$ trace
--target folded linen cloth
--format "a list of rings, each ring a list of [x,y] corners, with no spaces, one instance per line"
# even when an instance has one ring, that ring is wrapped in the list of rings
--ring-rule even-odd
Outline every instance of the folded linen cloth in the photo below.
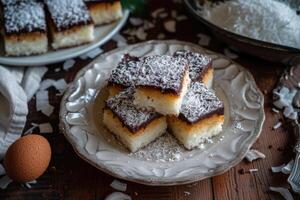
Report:
[[[28,107],[27,103],[38,89],[41,81],[41,79],[48,69],[45,67],[30,67],[26,68],[10,67],[4,67],[0,65],[0,160],[2,160],[8,147],[16,140],[21,136],[24,127],[26,122],[26,117],[28,113]]]

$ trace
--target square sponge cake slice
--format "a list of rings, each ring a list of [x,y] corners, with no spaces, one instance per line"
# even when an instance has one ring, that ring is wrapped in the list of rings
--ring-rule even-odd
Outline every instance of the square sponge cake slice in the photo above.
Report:
[[[19,56],[45,53],[47,51],[48,45],[47,33],[45,13],[43,4],[34,0],[30,1],[2,1],[3,28],[4,36],[4,46],[6,55],[13,56]]]
[[[52,41],[51,45],[53,49],[56,49],[69,47],[76,46],[93,41],[94,39],[94,25],[92,19],[86,6],[82,0],[44,0],[46,7],[47,12],[49,17],[48,17],[50,33]]]
[[[95,25],[100,25],[109,23],[114,21],[122,17],[122,10],[121,1],[119,0],[85,0],[85,2],[88,8],[92,18]]]
[[[134,88],[129,88],[110,98],[106,101],[106,105],[104,111],[103,122],[110,131],[117,136],[118,139],[132,152],[134,152],[150,143],[163,134],[166,130],[167,126],[166,117],[159,114],[155,112],[136,108],[133,103],[134,93]]]
[[[136,87],[135,98],[134,102],[137,106],[155,110],[160,113],[164,115],[178,115],[180,108],[182,100],[187,90],[187,88],[190,82],[188,67],[187,61],[182,58],[165,55],[161,56],[151,56],[143,58],[143,63],[140,68],[138,76],[136,80]]]
[[[140,64],[141,66],[140,58],[126,54],[125,53],[120,61],[117,66],[112,72],[108,80],[108,85],[107,85],[109,92],[109,96],[111,97],[115,95],[121,91],[129,87],[134,86],[135,81],[138,75],[138,71]]]
[[[189,74],[191,81],[199,81],[204,83],[208,88],[212,88],[213,78],[213,73],[214,71],[212,67],[212,61],[210,57],[204,54],[202,54],[186,50],[179,50],[174,53],[174,56],[177,57],[185,58],[188,62],[189,66]]]
[[[218,134],[222,131],[222,126],[224,122],[224,105],[212,91],[206,88],[205,84],[198,82],[193,82],[190,86],[186,95],[184,98],[181,108],[180,113],[178,117],[172,116],[168,116],[168,124],[171,131],[174,135],[187,149],[191,149],[197,146],[202,143],[207,139]]]

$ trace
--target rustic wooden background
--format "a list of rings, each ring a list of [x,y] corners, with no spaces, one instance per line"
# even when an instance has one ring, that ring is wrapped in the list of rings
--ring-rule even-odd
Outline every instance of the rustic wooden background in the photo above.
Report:
[[[281,116],[271,111],[271,92],[285,68],[283,65],[266,62],[259,59],[238,53],[239,57],[235,61],[246,67],[254,76],[257,84],[265,96],[265,108],[266,118],[261,135],[253,147],[266,154],[266,159],[255,161],[251,163],[244,161],[222,175],[187,185],[167,187],[151,187],[125,181],[128,185],[127,193],[135,200],[169,200],[173,199],[180,200],[214,200],[269,199],[283,199],[278,194],[268,191],[268,186],[287,186],[286,180],[287,176],[279,173],[275,174],[270,171],[270,167],[286,163],[293,158],[292,147],[293,141],[292,134],[287,131],[284,126],[274,131],[272,128],[279,120],[283,120]],[[46,173],[29,189],[16,183],[11,183],[6,190],[0,190],[0,199],[44,199],[101,200],[115,190],[109,186],[114,178],[98,170],[81,159],[76,155],[71,146],[58,129],[59,118],[58,120],[59,106],[61,97],[54,88],[49,88],[50,104],[56,107],[50,118],[35,110],[35,98],[29,102],[30,112],[28,116],[28,122],[25,130],[29,128],[32,123],[41,123],[50,122],[54,129],[54,133],[44,135],[50,141],[53,152],[51,163]],[[164,19],[157,19],[154,27],[147,31],[147,40],[156,39],[160,33],[165,33],[165,39],[175,39],[197,43],[199,39],[196,34],[201,33],[211,35],[205,28],[186,13],[182,4],[173,1],[151,0],[143,14],[143,18],[152,21],[151,12],[163,6],[168,13],[168,17]],[[78,58],[74,67],[67,71],[62,70],[62,63],[51,65],[44,79],[56,79],[65,78],[66,82],[71,82],[78,71],[89,63],[92,59],[82,60]],[[171,13],[174,9],[179,14],[187,15],[188,19],[176,23],[176,33],[167,32],[162,25],[164,21],[171,18]],[[216,38],[212,38],[207,48],[217,52],[223,53],[227,46],[219,42]],[[128,39],[128,43],[136,43],[140,41],[137,37],[132,37],[123,32],[134,27],[129,23],[122,29],[121,34]],[[106,51],[116,48],[116,42],[112,40],[100,47]],[[258,172],[244,174],[240,171],[257,168]],[[61,69],[56,72],[57,68]]]

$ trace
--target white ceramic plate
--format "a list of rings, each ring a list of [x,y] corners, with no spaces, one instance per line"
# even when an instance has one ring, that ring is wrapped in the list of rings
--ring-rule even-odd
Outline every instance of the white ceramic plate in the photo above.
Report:
[[[172,185],[189,183],[213,176],[224,172],[240,162],[259,135],[264,121],[263,96],[257,87],[253,78],[247,70],[225,57],[190,43],[175,41],[151,41],[117,49],[100,56],[92,63],[80,71],[66,92],[62,100],[60,113],[61,129],[74,148],[77,154],[88,162],[101,170],[119,178],[149,185]],[[223,132],[209,143],[191,151],[185,150],[169,133],[135,154],[131,154],[121,145],[116,140],[106,129],[102,123],[102,114],[103,102],[107,94],[105,90],[106,80],[124,53],[128,53],[137,56],[172,54],[179,49],[186,49],[207,54],[212,57],[215,71],[214,78],[214,88],[217,94],[225,102],[225,122]]]
[[[68,59],[76,57],[89,51],[96,47],[101,45],[108,41],[111,38],[123,27],[126,22],[129,15],[129,11],[124,9],[123,13],[123,17],[119,20],[113,23],[106,25],[96,27],[94,32],[95,40],[91,43],[83,45],[77,47],[62,49],[54,51],[55,50],[49,50],[47,53],[39,55],[19,57],[11,57],[5,56],[3,50],[0,54],[0,64],[15,66],[33,66],[51,64],[59,62]]]

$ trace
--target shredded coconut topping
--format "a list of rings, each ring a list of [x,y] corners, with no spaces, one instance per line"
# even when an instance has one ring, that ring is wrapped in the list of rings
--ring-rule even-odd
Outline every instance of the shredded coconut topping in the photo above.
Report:
[[[136,57],[132,56],[128,55],[130,54],[125,54],[122,59],[121,61],[115,69],[113,70],[108,82],[112,84],[117,84],[121,85],[125,87],[133,86],[137,76],[138,69],[141,64],[140,59]]]
[[[300,41],[299,37],[300,33],[300,17],[296,10],[291,7],[288,3],[293,1],[263,0],[232,0],[228,1],[218,1],[218,4],[213,1],[204,1],[204,5],[202,7],[200,12],[202,16],[212,23],[229,31],[252,38],[264,41],[293,47],[300,48]]]
[[[134,99],[134,88],[129,88],[124,91],[121,92],[117,95],[111,98],[106,101],[106,105],[123,123],[127,128],[133,132],[135,132],[149,123],[156,118],[160,116],[159,114],[155,112],[137,108],[136,107],[133,103]]]
[[[51,15],[51,17],[58,31],[60,31],[67,28],[78,25],[87,24],[91,23],[91,19],[90,15],[86,6],[82,0],[62,0],[64,1],[58,0],[44,0]]]
[[[178,93],[180,92],[184,76],[188,68],[187,60],[182,58],[164,55],[162,56],[151,56],[143,58],[144,62],[139,71],[139,75],[136,82],[136,86],[146,86],[159,88],[163,92],[172,91]]]
[[[7,5],[3,7],[4,17],[5,32],[8,33],[15,33],[26,32],[41,31],[45,32],[46,28],[45,13],[43,9],[43,4],[39,3],[35,1],[26,1],[28,2],[21,1],[15,4],[10,3],[10,1],[6,1],[6,2],[2,4]]]
[[[211,67],[211,58],[203,54],[201,54],[189,51],[183,50],[181,50],[174,53],[174,56],[177,57],[185,58],[188,62],[189,66],[189,75],[192,81],[201,80],[204,74],[202,73],[205,73],[207,68]]]
[[[182,104],[180,112],[180,116],[183,116],[188,122],[193,123],[197,122],[200,119],[214,112],[218,112],[222,111],[223,114],[224,105],[223,104],[214,93],[205,87],[205,85],[199,82],[193,82],[190,86],[187,93],[184,98]]]

